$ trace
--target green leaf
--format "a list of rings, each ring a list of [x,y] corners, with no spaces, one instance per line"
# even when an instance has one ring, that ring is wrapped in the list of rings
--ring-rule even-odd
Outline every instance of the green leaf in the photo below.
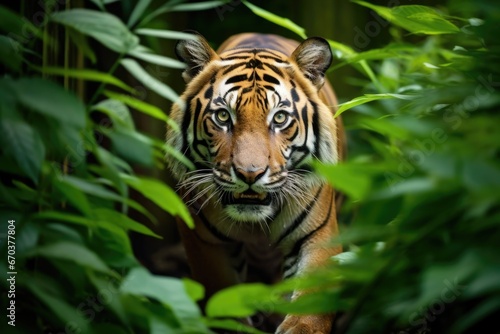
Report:
[[[215,328],[219,329],[228,330],[232,332],[239,333],[264,334],[267,334],[257,329],[244,324],[239,321],[232,319],[216,319],[206,318],[205,321],[206,325],[211,328]]]
[[[13,118],[0,118],[0,142],[6,154],[15,160],[20,169],[34,182],[38,185],[38,181],[42,165],[45,158],[45,147],[39,133],[21,119]]]
[[[84,333],[88,332],[88,326],[89,322],[85,319],[81,313],[75,311],[75,307],[64,300],[53,294],[53,291],[46,291],[40,283],[41,278],[37,277],[30,278],[30,283],[25,286],[50,310],[61,320],[66,324],[66,328],[76,328]]]
[[[44,257],[71,261],[77,264],[97,271],[115,276],[115,275],[99,257],[93,252],[85,247],[75,243],[64,241],[59,242],[39,247],[28,253],[32,256],[42,256]]]
[[[77,97],[60,86],[50,81],[39,78],[22,78],[13,82],[12,86],[15,90],[19,102],[24,106],[32,110],[53,118],[58,120],[65,126],[69,125],[74,126],[80,129],[85,127],[86,117],[85,106]]]
[[[173,215],[179,215],[190,228],[194,228],[194,222],[188,210],[182,201],[172,189],[161,182],[154,179],[134,177],[122,174],[122,176],[126,182],[128,184],[133,188],[141,193],[165,211]]]
[[[158,65],[167,67],[169,68],[182,69],[186,68],[186,64],[178,60],[171,58],[147,52],[141,50],[137,51],[138,50],[134,50],[128,53],[128,54],[132,56],[140,59],[147,62]]]
[[[407,95],[397,94],[386,93],[382,94],[366,94],[362,96],[353,99],[347,102],[340,104],[334,116],[337,117],[344,112],[352,108],[372,101],[384,99],[390,99],[395,98],[402,99],[406,100],[413,99],[413,96]]]
[[[118,226],[126,231],[132,231],[146,235],[161,239],[162,237],[152,231],[144,225],[130,218],[126,215],[121,213],[114,210],[103,208],[95,208],[94,213],[99,220],[107,222]]]
[[[67,175],[60,175],[60,181],[64,183],[68,184],[90,195],[105,199],[117,201],[124,201],[125,198],[107,189],[101,185],[75,176]]]
[[[188,326],[199,327],[201,324],[201,313],[197,306],[189,297],[186,293],[183,282],[178,279],[151,275],[146,269],[139,267],[131,270],[124,280],[120,288],[122,293],[143,296],[155,299],[169,307],[183,326]]]
[[[0,31],[7,33],[11,37],[15,39],[20,43],[28,43],[33,36],[39,38],[43,37],[41,33],[30,21],[23,17],[21,17],[16,13],[5,7],[0,5]]]
[[[146,10],[150,4],[152,0],[139,0],[133,10],[131,14],[127,23],[127,26],[130,27],[134,26],[137,22],[143,15]]]
[[[175,11],[183,11],[181,12],[190,11],[200,11],[215,8],[223,5],[227,3],[227,1],[220,0],[222,1],[205,1],[192,3],[180,4],[172,6],[169,10],[170,12]]]
[[[23,49],[21,45],[17,42],[10,38],[6,36],[0,35],[0,62],[10,69],[16,72],[19,72],[23,60],[22,53]]]
[[[123,127],[130,130],[135,130],[135,126],[129,110],[126,104],[116,99],[108,99],[98,103],[91,108],[92,111],[96,110],[107,114],[113,121],[115,126]],[[113,94],[120,95],[115,93]]]
[[[447,20],[434,9],[430,7],[418,5],[406,5],[389,8],[375,5],[362,1],[354,1],[358,4],[369,8],[377,12],[380,16],[394,24],[399,26],[413,33],[430,35],[456,33],[460,31],[454,24]]]
[[[90,81],[94,81],[102,83],[110,84],[123,89],[129,92],[135,91],[129,86],[120,80],[108,73],[103,73],[98,71],[86,69],[74,69],[54,67],[44,67],[37,69],[47,74],[63,76],[86,80]]]
[[[126,53],[134,48],[138,45],[139,41],[137,36],[130,32],[120,19],[113,15],[108,13],[85,9],[78,8],[54,13],[51,17],[52,21],[68,26],[86,35],[93,37],[105,46],[114,51],[120,53]]]
[[[162,110],[155,106],[127,95],[119,94],[109,91],[105,91],[105,95],[113,99],[123,102],[129,106],[143,113],[166,122],[175,130],[179,130],[177,123],[173,122]]]
[[[281,17],[261,8],[254,5],[246,1],[242,1],[244,5],[248,7],[253,13],[269,21],[285,28],[295,33],[301,37],[301,38],[306,39],[307,37],[305,33],[305,29],[299,26],[287,18]]]
[[[170,30],[154,29],[144,28],[140,28],[142,29],[137,29],[134,31],[136,34],[156,37],[169,39],[192,40],[196,39],[196,36],[192,34],[188,33]]]
[[[76,208],[86,216],[89,217],[91,216],[91,208],[90,203],[85,193],[78,187],[70,183],[61,181],[59,177],[55,176],[52,182],[53,186],[62,193],[67,200]]]
[[[175,103],[179,100],[179,96],[171,88],[152,76],[143,69],[135,60],[131,59],[124,59],[120,62],[127,70],[131,74],[139,81],[147,87],[161,96]]]
[[[266,285],[258,283],[239,285],[227,288],[218,292],[209,299],[206,309],[207,316],[212,317],[244,317],[252,315],[262,308],[262,304],[261,301],[263,296],[270,296],[272,293],[272,288]]]
[[[190,298],[194,301],[198,301],[202,299],[204,297],[205,291],[204,286],[199,283],[195,281],[188,278],[183,278],[182,281],[183,281],[186,292]]]
[[[373,167],[350,163],[346,163],[335,165],[327,165],[319,163],[315,163],[314,166],[316,171],[325,177],[334,188],[346,194],[356,200],[363,198],[367,195],[371,187],[371,175],[373,172]]]
[[[147,166],[152,166],[154,163],[154,152],[153,141],[148,137],[138,132],[123,128],[115,128],[114,130],[104,133],[111,139],[113,148],[118,154],[122,158],[133,163],[138,163]]]

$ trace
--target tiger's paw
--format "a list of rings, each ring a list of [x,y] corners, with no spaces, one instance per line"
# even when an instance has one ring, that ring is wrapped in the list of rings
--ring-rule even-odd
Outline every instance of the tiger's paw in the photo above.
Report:
[[[285,319],[277,329],[276,334],[329,334],[331,330],[333,319],[333,315],[319,315],[303,316],[287,315]]]

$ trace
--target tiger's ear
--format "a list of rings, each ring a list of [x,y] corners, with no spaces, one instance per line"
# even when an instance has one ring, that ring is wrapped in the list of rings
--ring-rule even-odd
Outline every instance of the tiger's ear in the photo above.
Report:
[[[175,52],[178,58],[185,63],[188,66],[182,75],[186,83],[190,82],[211,60],[220,59],[219,57],[202,35],[194,31],[185,31],[192,34],[193,34],[195,38],[191,39],[182,40],[177,43],[175,47]]]
[[[302,42],[291,55],[291,59],[295,62],[309,80],[316,86],[318,90],[324,85],[324,76],[332,61],[332,53],[329,44],[325,39],[318,37],[312,37]]]

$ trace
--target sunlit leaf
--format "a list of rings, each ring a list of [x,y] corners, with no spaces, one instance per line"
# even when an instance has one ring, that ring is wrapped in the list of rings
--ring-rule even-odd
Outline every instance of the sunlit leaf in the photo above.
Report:
[[[172,102],[178,102],[179,96],[171,88],[152,76],[141,67],[135,60],[131,59],[124,59],[120,62],[127,70],[131,74],[139,81],[147,87],[156,93]]]
[[[295,33],[304,39],[307,38],[305,33],[305,29],[299,26],[289,19],[287,18],[281,17],[268,11],[261,8],[250,3],[246,1],[242,1],[253,13],[267,20],[285,28]]]
[[[133,188],[167,212],[173,215],[178,215],[189,227],[193,228],[194,224],[193,219],[188,210],[182,201],[172,189],[158,180],[147,178],[140,178],[123,175],[124,180]]]
[[[170,39],[174,39],[185,40],[189,39],[191,40],[196,39],[196,36],[192,34],[188,33],[170,30],[154,29],[145,28],[141,28],[134,31],[136,33],[140,35],[152,36],[154,37]]]
[[[171,58],[154,54],[149,52],[135,51],[130,51],[129,55],[150,63],[158,65],[167,67],[169,68],[182,69],[186,68],[186,64],[178,60]]]
[[[380,16],[394,24],[399,26],[413,33],[433,35],[436,34],[441,34],[456,33],[460,31],[456,26],[441,15],[434,9],[428,6],[412,5],[404,5],[391,8],[374,5],[363,1],[355,1],[356,3],[369,8],[377,12]]]
[[[109,73],[103,73],[98,71],[86,69],[75,69],[55,67],[44,67],[39,69],[45,73],[55,75],[63,76],[92,81],[100,82],[116,86],[125,90],[129,92],[133,92],[133,89],[129,86]]]

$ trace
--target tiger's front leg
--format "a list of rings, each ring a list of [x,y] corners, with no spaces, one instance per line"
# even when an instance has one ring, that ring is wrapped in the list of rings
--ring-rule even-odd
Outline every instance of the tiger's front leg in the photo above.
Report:
[[[178,226],[190,267],[192,278],[202,284],[205,288],[205,302],[216,292],[233,285],[240,283],[240,274],[234,269],[226,247],[217,240],[211,240],[212,236],[204,230],[202,225],[198,221],[194,230],[189,229],[183,221],[178,220]],[[195,216],[195,220],[199,219]]]
[[[322,219],[314,223],[314,227],[303,235],[296,236],[292,247],[285,258],[285,277],[296,276],[327,264],[331,257],[341,252],[341,247],[329,247],[328,245],[334,235],[338,233],[333,191],[332,189],[324,189],[320,194],[318,199],[320,202],[328,196],[329,209],[323,212]],[[287,315],[276,331],[277,334],[327,334],[331,332],[333,322],[334,318],[334,314],[320,314],[318,315]],[[292,301],[307,293],[306,291],[295,290],[291,298]],[[321,206],[314,206],[312,209],[313,212]],[[297,248],[299,244],[298,252],[292,249]],[[330,191],[330,195],[326,194]]]

